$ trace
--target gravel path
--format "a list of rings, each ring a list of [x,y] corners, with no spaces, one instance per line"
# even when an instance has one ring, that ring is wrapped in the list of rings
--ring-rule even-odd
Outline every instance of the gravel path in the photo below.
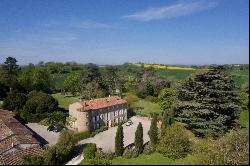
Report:
[[[47,126],[44,126],[37,123],[29,123],[25,125],[27,126],[34,131],[37,135],[41,137],[40,140],[40,142],[44,142],[45,141],[41,140],[42,139],[46,140],[46,142],[50,144],[51,145],[52,145],[56,144],[59,138],[59,132],[47,131]],[[38,139],[39,141],[39,138]]]
[[[85,139],[79,142],[79,144],[94,143],[96,143],[97,147],[103,149],[103,151],[110,151],[114,152],[115,146],[115,137],[117,129],[117,127],[112,127],[108,129],[108,130],[96,135],[96,136],[91,138]],[[150,128],[151,121],[147,118],[135,116],[131,118],[131,119],[133,123],[131,126],[126,126],[125,124],[123,125],[124,139],[124,146],[126,146],[134,142],[135,132],[140,121],[142,123],[143,129],[143,135],[144,143],[150,140],[148,134],[147,134]]]

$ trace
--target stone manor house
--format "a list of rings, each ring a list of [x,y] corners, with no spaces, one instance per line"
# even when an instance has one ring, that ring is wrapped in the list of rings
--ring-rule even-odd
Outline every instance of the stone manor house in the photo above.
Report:
[[[69,105],[69,114],[71,121],[70,120],[70,125],[68,127],[74,130],[81,131],[87,131],[99,128],[100,126],[105,125],[109,127],[111,127],[113,123],[116,123],[127,120],[127,101],[117,96],[110,96],[108,97],[85,101],[79,101]]]

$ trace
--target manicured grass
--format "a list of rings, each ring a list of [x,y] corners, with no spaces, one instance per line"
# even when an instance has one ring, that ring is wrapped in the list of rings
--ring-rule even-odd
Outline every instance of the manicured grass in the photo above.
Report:
[[[249,126],[249,111],[247,110],[245,110],[241,112],[239,119],[241,126],[246,127],[248,128]]]
[[[161,112],[160,106],[156,103],[151,102],[146,100],[140,99],[142,100],[139,100],[137,104],[139,105],[137,106],[142,108],[141,110],[141,114],[144,115],[149,115],[151,111],[152,112],[159,113]]]
[[[147,155],[143,154],[136,158],[127,159],[120,157],[118,157],[112,160],[112,165],[168,165],[185,164],[194,164],[196,163],[196,159],[191,155],[189,155],[182,159],[173,160],[163,156],[163,155],[160,154],[156,152],[150,155]]]
[[[69,104],[73,104],[72,103],[77,101],[78,99],[78,97],[77,96],[73,96],[63,95],[60,93],[55,93],[57,94],[52,94],[53,97],[58,100],[59,104],[59,107],[63,108],[67,110],[68,110],[69,106]]]

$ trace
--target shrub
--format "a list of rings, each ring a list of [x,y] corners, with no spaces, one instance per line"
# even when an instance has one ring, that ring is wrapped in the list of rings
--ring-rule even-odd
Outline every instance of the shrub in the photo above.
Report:
[[[157,151],[162,154],[166,157],[173,159],[177,159],[185,157],[190,150],[191,146],[191,144],[187,135],[186,135],[184,127],[181,126],[176,124],[174,124],[169,127],[165,129],[164,133],[161,138],[158,146],[157,147]]]
[[[81,141],[79,140],[85,139],[90,137],[90,132],[88,131],[84,132],[78,132],[74,134],[74,137],[76,141]]]
[[[45,126],[49,126],[49,119],[47,118],[45,118],[39,122],[40,124]]]
[[[145,100],[156,103],[158,102],[158,98],[156,97],[151,96],[147,96],[145,99]]]
[[[97,151],[96,153],[96,157],[100,159],[105,159],[110,160],[114,159],[115,156],[113,152],[109,152]]]
[[[95,159],[86,159],[82,160],[80,164],[78,165],[110,165],[111,163],[109,160],[97,158],[93,158]]]
[[[91,131],[90,137],[93,137],[97,134],[104,131],[108,130],[108,127],[107,126],[103,126],[97,129],[92,132]]]
[[[124,150],[123,157],[127,159],[132,158],[132,151],[134,151],[130,148],[127,148]]]
[[[84,150],[84,158],[87,159],[94,159],[95,157],[95,152],[97,151],[96,144],[92,143],[89,143]]]
[[[149,155],[153,153],[154,151],[155,153],[155,146],[154,146],[149,142],[144,145],[143,153]]]
[[[134,158],[138,157],[140,153],[139,152],[136,148],[127,148],[124,150],[123,157],[129,159],[130,158]]]
[[[140,152],[137,148],[134,148],[132,151],[132,157],[135,158],[139,156]]]
[[[223,137],[217,140],[208,139],[200,141],[193,147],[192,154],[197,158],[199,163],[198,164],[206,165],[210,164],[211,165],[244,165],[249,163],[249,135],[247,130],[242,130],[238,131],[232,131]]]

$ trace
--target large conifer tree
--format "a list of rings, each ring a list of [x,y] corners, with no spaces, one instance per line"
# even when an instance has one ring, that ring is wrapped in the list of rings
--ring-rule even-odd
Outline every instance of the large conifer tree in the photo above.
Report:
[[[229,129],[235,124],[235,119],[236,119],[240,109],[239,104],[239,97],[235,90],[234,83],[230,77],[225,74],[223,67],[219,66],[213,68],[206,72],[199,73],[185,81],[184,83],[178,91],[178,95],[179,101],[176,107],[176,120],[182,122],[186,123],[188,128],[192,130],[196,135],[201,136],[209,135],[212,136],[218,136],[225,133]]]

